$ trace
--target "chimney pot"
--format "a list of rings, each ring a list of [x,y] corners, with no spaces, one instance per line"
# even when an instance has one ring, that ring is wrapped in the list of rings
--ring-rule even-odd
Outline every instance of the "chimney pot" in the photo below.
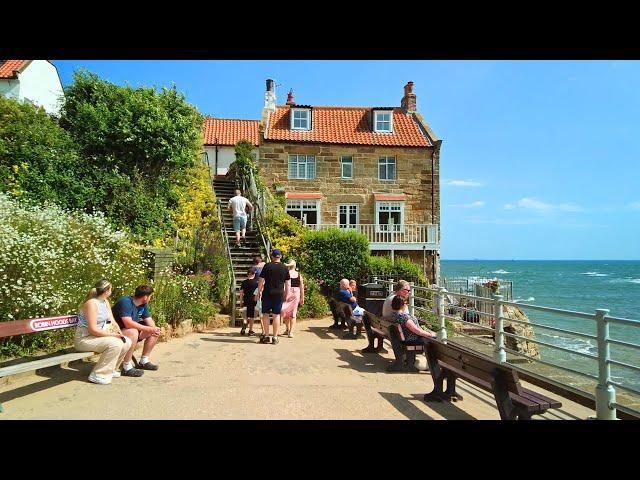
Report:
[[[295,105],[294,96],[293,90],[291,88],[288,94],[286,105]]]
[[[417,109],[417,103],[416,96],[413,92],[413,87],[414,83],[410,80],[404,87],[404,95],[401,101],[401,107],[403,111],[407,114],[415,113]]]
[[[274,90],[274,80],[270,79],[267,79],[266,82],[266,90],[269,92],[273,92]]]

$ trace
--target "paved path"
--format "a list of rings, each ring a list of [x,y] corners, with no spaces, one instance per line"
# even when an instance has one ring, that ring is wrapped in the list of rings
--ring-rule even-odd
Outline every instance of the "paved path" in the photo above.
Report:
[[[393,355],[361,355],[358,350],[366,346],[366,339],[346,340],[327,328],[331,319],[301,321],[294,339],[282,337],[278,345],[258,345],[257,338],[240,336],[237,329],[221,328],[158,344],[152,358],[161,366],[157,372],[146,372],[142,378],[117,377],[110,386],[93,385],[86,380],[92,364],[80,363],[68,368],[53,368],[45,375],[20,378],[8,385],[0,386],[0,401],[5,407],[0,419],[335,419],[500,419],[491,394],[459,381],[459,391],[466,399],[456,403],[424,403],[421,396],[433,388],[429,373],[385,373],[385,367]],[[564,406],[538,419],[584,419],[595,414],[592,410],[561,398]],[[536,386],[528,386],[534,390],[545,392]]]

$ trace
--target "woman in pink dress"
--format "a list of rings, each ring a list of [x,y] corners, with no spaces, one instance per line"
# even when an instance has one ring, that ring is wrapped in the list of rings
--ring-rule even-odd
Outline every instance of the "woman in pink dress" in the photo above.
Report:
[[[286,327],[286,330],[284,334],[290,338],[293,338],[293,330],[295,326],[298,306],[304,304],[304,282],[301,274],[295,270],[296,264],[295,260],[291,260],[289,263],[285,264],[289,270],[290,280],[287,281],[290,282],[289,296],[286,299],[281,311],[282,317]]]

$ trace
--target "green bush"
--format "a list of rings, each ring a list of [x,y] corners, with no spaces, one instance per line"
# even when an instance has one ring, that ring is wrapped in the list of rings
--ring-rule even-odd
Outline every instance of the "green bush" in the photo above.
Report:
[[[363,273],[363,277],[369,277],[376,276],[393,278],[394,280],[403,279],[412,282],[418,283],[425,285],[427,280],[421,267],[412,262],[410,259],[397,256],[395,259],[395,264],[392,262],[390,257],[384,256],[370,256],[367,267]]]
[[[191,319],[194,324],[203,323],[220,311],[219,307],[211,300],[211,278],[207,275],[194,275],[188,276],[169,270],[155,278],[154,285],[154,294],[152,303],[150,307],[153,317],[159,326],[166,325],[176,326],[184,320]]]
[[[331,288],[337,287],[341,278],[357,278],[369,263],[369,244],[365,235],[352,231],[346,231],[336,228],[318,231],[310,230],[306,231],[301,244],[297,252],[300,268],[312,277],[321,280]]]
[[[89,215],[77,212],[70,213],[56,206],[38,206],[12,200],[5,194],[0,193],[0,309],[0,319],[5,320],[15,320],[76,313],[87,293],[100,278],[107,278],[114,286],[113,298],[123,295],[131,294],[137,285],[145,283],[147,267],[142,258],[140,249],[129,242],[125,232],[115,230],[101,214]],[[25,355],[41,349],[52,349],[61,345],[68,346],[73,335],[73,328],[61,331],[4,339],[0,343],[0,356]]]
[[[56,120],[48,115],[45,111],[30,104],[8,99],[0,95],[0,191],[9,193],[12,197],[30,199],[40,202],[49,201],[66,208],[84,208],[93,194],[92,189],[80,180],[88,173],[78,153],[78,149],[71,136],[59,126]]]
[[[330,310],[327,301],[320,291],[320,286],[316,280],[304,274],[305,297],[305,301],[304,305],[300,306],[298,310],[298,318],[317,318],[326,316]]]

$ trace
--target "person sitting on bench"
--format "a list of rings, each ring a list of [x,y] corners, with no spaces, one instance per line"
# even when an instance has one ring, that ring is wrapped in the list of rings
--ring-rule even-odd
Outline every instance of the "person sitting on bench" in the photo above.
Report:
[[[350,305],[354,316],[362,316],[365,310],[358,306],[356,298],[351,292],[348,279],[344,278],[340,280],[340,285],[339,289],[336,293],[335,298],[339,301],[346,303]]]
[[[436,333],[430,330],[425,330],[420,327],[419,322],[415,317],[409,314],[406,301],[401,295],[397,295],[393,298],[391,307],[393,312],[392,316],[395,321],[400,324],[405,340],[405,344],[410,345],[418,345],[427,343],[425,338],[436,338]]]
[[[88,378],[90,382],[103,385],[110,384],[113,377],[120,377],[118,368],[131,346],[131,341],[117,330],[108,299],[112,292],[112,285],[108,280],[102,279],[96,283],[95,287],[90,291],[85,302],[80,306],[74,342],[75,349],[81,352],[96,352],[102,354]]]

